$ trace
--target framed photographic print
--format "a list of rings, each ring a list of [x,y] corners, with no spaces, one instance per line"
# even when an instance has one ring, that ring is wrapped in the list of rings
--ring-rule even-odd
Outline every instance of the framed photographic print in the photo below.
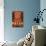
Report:
[[[13,11],[12,14],[12,27],[23,27],[23,11]]]

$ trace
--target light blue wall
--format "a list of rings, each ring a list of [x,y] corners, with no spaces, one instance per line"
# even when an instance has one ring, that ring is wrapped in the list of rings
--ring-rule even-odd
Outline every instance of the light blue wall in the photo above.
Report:
[[[41,0],[40,3],[40,7],[41,11],[44,9],[46,9],[46,0]],[[42,16],[44,20],[43,23],[41,20],[40,25],[45,26],[46,26],[46,11],[44,11]]]
[[[4,36],[5,40],[10,41],[17,41],[21,38],[25,36],[31,29],[32,25],[36,23],[33,23],[34,16],[35,18],[36,16],[35,11],[36,13],[38,9],[39,12],[40,6],[40,0],[4,0],[4,7],[5,5],[4,10],[4,21],[5,19],[4,24],[4,34],[5,38]],[[15,10],[17,9],[15,8],[17,8],[23,11],[24,13],[24,27],[22,28],[12,28],[12,11]]]

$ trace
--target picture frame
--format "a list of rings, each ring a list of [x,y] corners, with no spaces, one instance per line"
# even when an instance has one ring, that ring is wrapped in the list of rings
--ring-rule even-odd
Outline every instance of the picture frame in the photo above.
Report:
[[[24,23],[23,25],[23,11],[13,11],[12,14],[12,27],[23,27]]]

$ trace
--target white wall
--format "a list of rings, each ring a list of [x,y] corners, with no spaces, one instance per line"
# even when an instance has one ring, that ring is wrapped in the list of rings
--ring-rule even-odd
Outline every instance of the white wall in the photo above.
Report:
[[[0,0],[0,42],[4,41],[4,10],[3,6],[4,6],[3,0]]]

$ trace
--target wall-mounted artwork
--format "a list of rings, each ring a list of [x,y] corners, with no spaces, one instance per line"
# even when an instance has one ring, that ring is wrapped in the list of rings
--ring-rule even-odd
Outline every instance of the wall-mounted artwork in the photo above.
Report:
[[[13,11],[12,14],[12,27],[23,27],[24,23],[23,25],[23,11]]]

